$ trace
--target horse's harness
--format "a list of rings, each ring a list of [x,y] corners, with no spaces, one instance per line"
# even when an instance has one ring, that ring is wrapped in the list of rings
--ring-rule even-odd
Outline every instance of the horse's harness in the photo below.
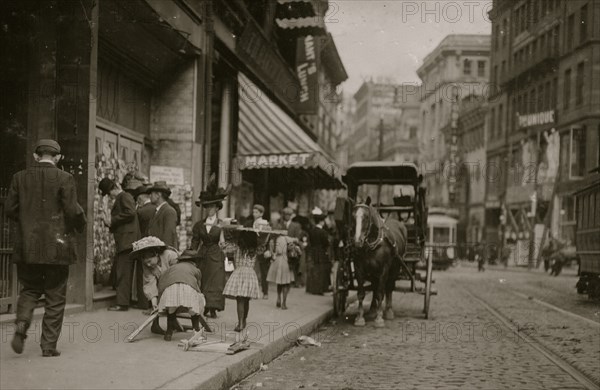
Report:
[[[369,242],[367,238],[371,231],[372,226],[376,224],[372,220],[371,216],[372,216],[371,208],[369,206],[360,204],[353,207],[356,209],[360,208],[366,211],[366,213],[370,216],[368,219],[368,225],[366,229],[364,229],[365,232],[363,241],[369,250],[374,251],[382,244],[386,238],[390,244],[397,251],[397,246],[395,241],[390,238],[389,234],[384,234],[390,230],[384,223],[382,223],[381,218],[377,215],[373,215],[380,223],[375,226],[378,230],[377,237],[374,241]]]
[[[363,204],[354,205],[354,209],[361,208],[367,212],[369,216],[369,222],[368,227],[365,231],[363,243],[364,242],[370,251],[374,251],[382,244],[384,240],[387,240],[392,247],[396,257],[400,260],[400,264],[410,278],[414,287],[414,276],[406,264],[402,255],[398,251],[397,243],[390,234],[385,234],[390,231],[378,214],[371,212],[371,207]],[[374,241],[370,242],[366,239],[369,235],[373,223],[371,219],[372,214],[380,224],[377,224],[378,232],[377,237]]]

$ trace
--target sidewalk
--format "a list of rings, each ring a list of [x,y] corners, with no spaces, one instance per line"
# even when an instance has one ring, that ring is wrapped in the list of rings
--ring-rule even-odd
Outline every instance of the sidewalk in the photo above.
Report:
[[[275,308],[275,286],[271,284],[269,300],[253,300],[250,304],[248,331],[251,348],[234,355],[226,355],[222,352],[185,352],[177,345],[180,340],[192,336],[191,332],[174,334],[172,342],[165,342],[161,336],[152,334],[149,326],[141,332],[133,343],[126,343],[124,339],[146,319],[138,309],[132,309],[127,312],[110,312],[103,310],[66,315],[58,348],[63,355],[56,358],[42,358],[39,343],[41,332],[41,324],[39,320],[32,324],[23,354],[15,355],[10,346],[14,329],[11,323],[0,323],[0,389],[144,389],[156,388],[165,389],[218,389],[227,388],[259,368],[261,363],[267,363],[282,353],[294,343],[299,335],[308,334],[332,315],[332,295],[318,296],[306,294],[304,289],[292,288],[288,297],[288,311]],[[220,341],[224,347],[235,341],[237,333],[232,331],[237,321],[235,301],[227,299],[225,310],[215,319],[207,319],[214,333],[209,336],[208,341]],[[189,320],[179,319],[181,325],[190,325]],[[166,318],[161,317],[161,326],[166,329]]]

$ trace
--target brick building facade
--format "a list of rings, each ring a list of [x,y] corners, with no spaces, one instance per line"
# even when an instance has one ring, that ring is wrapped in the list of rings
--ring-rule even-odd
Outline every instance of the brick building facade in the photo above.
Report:
[[[600,155],[598,148],[600,93],[600,69],[598,65],[600,2],[594,0],[588,1],[535,0],[511,1],[496,0],[491,11],[493,52],[491,83],[499,86],[489,98],[489,137],[487,147],[488,160],[498,167],[498,180],[488,180],[486,195],[486,227],[488,240],[510,244],[513,252],[512,260],[519,264],[532,264],[539,251],[528,248],[537,248],[542,243],[545,229],[553,236],[574,242],[575,207],[571,192],[587,176],[588,171],[597,166]]]
[[[191,225],[201,217],[202,210],[193,205],[210,174],[217,173],[222,187],[233,182],[234,190],[223,211],[223,217],[234,217],[255,201],[263,202],[269,208],[271,199],[296,200],[301,194],[306,203],[301,211],[306,212],[313,202],[312,192],[316,187],[339,187],[339,172],[334,161],[323,148],[326,137],[320,139],[299,120],[302,107],[298,102],[300,83],[294,68],[297,41],[308,36],[327,37],[322,18],[327,10],[327,1],[285,6],[276,1],[255,2],[133,0],[129,1],[103,0],[71,2],[3,1],[0,6],[3,29],[1,42],[3,53],[11,53],[0,60],[0,83],[5,96],[0,109],[1,139],[3,171],[0,176],[0,198],[5,195],[12,174],[30,164],[33,146],[38,138],[56,138],[66,152],[61,167],[75,175],[80,205],[84,205],[89,222],[87,232],[78,237],[79,261],[74,265],[69,282],[68,301],[91,309],[103,299],[111,299],[112,293],[106,288],[114,251],[112,236],[101,222],[101,217],[111,206],[97,192],[97,184],[104,176],[120,181],[126,172],[137,171],[154,180],[166,179],[173,190],[172,198],[182,208],[182,222],[178,229],[181,250],[189,245]],[[320,48],[327,51],[328,83],[337,85],[347,77],[330,36]],[[10,285],[10,293],[0,296],[2,309],[14,310],[17,287],[13,272],[1,274],[3,286]],[[10,223],[2,215],[2,268],[10,270],[11,239],[7,234]],[[249,142],[265,135],[264,128],[277,139],[293,139],[292,145],[270,142],[259,145],[252,156],[242,154],[257,145]],[[279,182],[269,174],[282,176],[289,175],[297,185],[282,196],[280,187],[262,184]],[[241,95],[249,90],[259,93],[260,99],[243,103]],[[258,166],[241,166],[233,163],[244,157],[256,158]],[[297,28],[299,13],[308,12],[314,19]],[[286,167],[270,167],[273,157],[286,163]],[[320,122],[327,123],[320,111],[314,111]]]

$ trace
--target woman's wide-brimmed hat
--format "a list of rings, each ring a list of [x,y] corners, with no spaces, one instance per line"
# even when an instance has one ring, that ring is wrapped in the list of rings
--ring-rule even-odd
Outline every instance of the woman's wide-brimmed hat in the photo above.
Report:
[[[147,193],[156,192],[161,192],[167,196],[167,197],[171,195],[171,189],[166,185],[168,184],[164,181],[157,181],[151,187],[147,189]]]
[[[156,237],[152,236],[148,236],[141,239],[132,243],[132,251],[129,256],[133,256],[138,255],[144,251],[152,248],[157,249],[166,249],[167,245],[163,241]]]
[[[231,183],[224,189],[218,187],[215,172],[210,177],[210,178],[205,191],[200,192],[199,200],[195,202],[197,206],[207,206],[213,204],[217,204],[223,202],[228,195],[231,190]]]

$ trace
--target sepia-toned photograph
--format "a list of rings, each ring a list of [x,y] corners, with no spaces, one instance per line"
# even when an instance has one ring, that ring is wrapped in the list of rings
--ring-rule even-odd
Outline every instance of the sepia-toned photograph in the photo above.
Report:
[[[314,390],[472,390],[600,390],[600,0],[1,0],[0,11],[0,390],[48,389]]]

